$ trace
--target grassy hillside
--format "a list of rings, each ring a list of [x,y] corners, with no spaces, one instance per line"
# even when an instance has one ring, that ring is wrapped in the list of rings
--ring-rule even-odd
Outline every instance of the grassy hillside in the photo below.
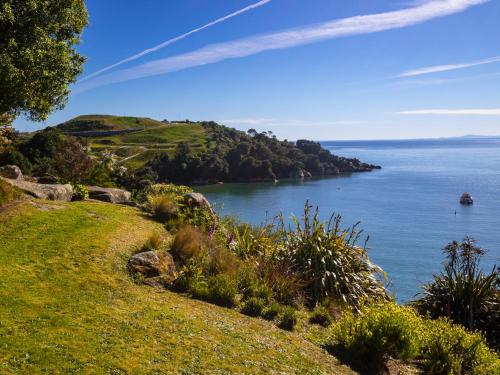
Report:
[[[87,137],[93,150],[97,152],[106,150],[111,151],[121,159],[123,164],[132,168],[139,168],[156,155],[162,152],[172,154],[177,144],[183,141],[188,142],[194,152],[204,150],[206,142],[206,136],[204,128],[198,123],[164,123],[147,118],[111,116],[107,115],[89,115],[87,116],[80,116],[65,123],[58,125],[57,128],[66,133],[74,133],[97,132],[98,134],[89,133]]]
[[[276,373],[347,374],[352,373],[317,346],[301,338],[298,334],[284,331],[265,321],[247,317],[235,311],[192,300],[170,292],[160,292],[148,287],[135,284],[126,272],[126,261],[135,248],[143,244],[150,233],[160,227],[132,208],[98,203],[53,203],[36,201],[36,203],[25,202],[0,214],[0,357],[0,373],[102,373],[127,374],[162,373],[168,374],[225,373]]]

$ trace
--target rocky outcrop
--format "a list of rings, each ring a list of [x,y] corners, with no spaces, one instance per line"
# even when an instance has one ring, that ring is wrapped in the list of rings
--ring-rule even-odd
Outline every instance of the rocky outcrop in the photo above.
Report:
[[[73,194],[73,187],[69,184],[62,185],[60,184],[40,184],[22,180],[16,179],[11,179],[3,178],[3,180],[16,187],[25,193],[32,196],[36,198],[49,200],[60,201],[71,201]]]
[[[40,183],[41,184],[57,184],[57,177],[48,175],[44,175],[46,176],[38,177],[36,182]]]
[[[146,251],[134,255],[128,262],[128,269],[133,274],[140,274],[145,278],[144,282],[147,284],[157,286],[165,286],[171,284],[177,277],[175,265],[174,261],[170,253],[163,251]]]
[[[5,165],[7,166],[0,167],[0,176],[8,179],[19,180],[23,180],[23,175],[19,167],[14,165]]]
[[[213,211],[211,206],[209,202],[206,197],[202,194],[200,193],[189,193],[184,195],[183,199],[185,204],[191,207],[195,207],[207,209],[213,214]]]
[[[127,191],[122,189],[112,188],[105,188],[94,186],[88,186],[89,198],[106,202],[111,203],[124,203],[129,202],[131,197],[131,193]]]

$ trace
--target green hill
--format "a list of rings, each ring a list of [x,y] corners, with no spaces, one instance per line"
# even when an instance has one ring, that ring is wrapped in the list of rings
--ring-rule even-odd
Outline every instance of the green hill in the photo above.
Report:
[[[36,201],[32,203],[26,201],[1,212],[0,218],[0,337],[0,373],[11,374],[57,373],[128,374],[195,374],[199,373],[238,374],[260,373],[267,374],[348,374],[353,373],[318,346],[302,338],[300,334],[284,331],[263,320],[247,317],[236,311],[219,307],[134,283],[126,271],[126,262],[131,253],[145,242],[151,231],[159,229],[159,225],[132,208],[91,202],[69,203]]]
[[[167,123],[147,118],[104,115],[87,115],[77,117],[57,126],[58,129],[65,133],[84,137],[88,139],[93,152],[110,151],[118,157],[119,162],[134,169],[141,167],[155,156],[164,152],[172,155],[178,142],[188,142],[194,152],[201,152],[205,149],[206,141],[206,131],[200,123],[190,122],[177,122]]]

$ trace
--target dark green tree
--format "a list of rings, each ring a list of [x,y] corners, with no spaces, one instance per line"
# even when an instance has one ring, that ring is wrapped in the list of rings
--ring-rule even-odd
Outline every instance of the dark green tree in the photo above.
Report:
[[[69,94],[68,85],[75,82],[77,76],[81,73],[84,59],[73,47],[79,42],[81,33],[87,22],[87,12],[83,0],[1,0],[0,5],[0,89],[0,145],[3,140],[2,136],[15,118],[22,114],[32,121],[44,121],[52,110],[64,108]]]

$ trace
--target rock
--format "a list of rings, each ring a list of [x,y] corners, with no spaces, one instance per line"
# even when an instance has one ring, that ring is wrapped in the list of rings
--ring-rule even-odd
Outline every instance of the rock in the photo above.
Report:
[[[146,251],[134,255],[128,262],[128,268],[130,272],[135,274],[138,273],[147,278],[154,278],[161,277],[164,281],[168,281],[172,282],[176,277],[175,263],[170,253],[163,251]]]
[[[60,184],[41,184],[20,180],[9,179],[3,178],[3,180],[7,182],[21,190],[25,193],[30,195],[36,198],[48,200],[63,201],[71,201],[73,194],[73,187],[69,184],[62,185]]]
[[[203,194],[199,193],[189,193],[184,195],[183,199],[186,204],[192,207],[207,208],[213,215],[213,211],[211,206],[209,202],[205,196]]]
[[[88,186],[89,194],[89,198],[111,203],[120,203],[129,202],[131,197],[131,193],[127,191],[122,189],[112,188],[105,188],[94,186]]]
[[[7,166],[0,167],[0,176],[4,177],[5,178],[16,180],[23,180],[23,175],[19,167],[18,167],[14,165],[5,165]]]

